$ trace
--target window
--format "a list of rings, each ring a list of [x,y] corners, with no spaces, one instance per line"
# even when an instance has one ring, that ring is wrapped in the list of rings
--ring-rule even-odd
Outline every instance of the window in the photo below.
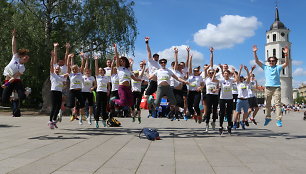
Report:
[[[273,34],[273,42],[277,41],[276,40],[276,34]]]
[[[283,75],[285,75],[285,69],[282,70]]]
[[[285,58],[285,55],[283,51],[284,51],[284,48],[282,48],[282,58]]]
[[[267,54],[266,56],[268,59],[269,55],[269,51],[267,49]]]
[[[273,57],[276,57],[276,49],[273,49]]]

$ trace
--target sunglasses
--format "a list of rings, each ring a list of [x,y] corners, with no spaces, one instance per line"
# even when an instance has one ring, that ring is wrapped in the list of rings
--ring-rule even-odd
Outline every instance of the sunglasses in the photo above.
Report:
[[[199,72],[199,70],[192,70],[195,72]]]
[[[165,64],[167,63],[163,61],[161,62],[159,63],[161,64]]]
[[[269,60],[271,61],[267,61],[270,62],[276,62],[276,60]]]

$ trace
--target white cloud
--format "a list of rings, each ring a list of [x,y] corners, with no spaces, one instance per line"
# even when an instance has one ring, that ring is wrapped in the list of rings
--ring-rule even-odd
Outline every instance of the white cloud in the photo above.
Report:
[[[299,66],[303,64],[303,61],[293,60],[292,63],[292,65]]]
[[[298,68],[294,70],[296,71],[293,72],[293,76],[306,76],[306,70],[305,70],[302,68]]]
[[[174,49],[175,47],[178,48],[178,61],[181,62],[186,62],[187,52],[186,50],[187,46],[188,45],[183,45],[179,46],[173,46],[162,51],[159,51],[158,54],[160,55],[160,59],[163,58],[167,59],[168,63],[169,66],[171,62],[174,61]],[[198,51],[197,50],[193,50],[191,49],[190,53],[193,57],[193,63],[192,61],[193,66],[203,66],[204,64],[204,55]]]
[[[212,24],[208,23],[206,28],[200,30],[194,34],[194,41],[199,45],[208,47],[212,46],[217,49],[230,48],[237,44],[244,42],[245,39],[254,36],[256,30],[261,24],[255,16],[249,17],[245,17],[237,15],[226,15],[221,17],[221,23],[216,26]]]

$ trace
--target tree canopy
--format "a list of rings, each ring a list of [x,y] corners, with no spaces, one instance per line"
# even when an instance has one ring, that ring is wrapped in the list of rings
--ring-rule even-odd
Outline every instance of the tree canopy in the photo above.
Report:
[[[26,71],[23,77],[25,85],[32,88],[31,100],[34,105],[41,103],[41,90],[43,82],[49,77],[49,70],[50,52],[53,47],[53,42],[58,42],[60,45],[59,58],[64,57],[64,46],[67,41],[72,45],[71,52],[89,52],[93,51],[100,54],[104,59],[106,55],[113,54],[110,46],[114,43],[120,45],[122,51],[126,53],[134,53],[134,44],[137,34],[136,20],[133,9],[134,2],[125,0],[5,0],[0,2],[0,43],[0,56],[1,60],[0,69],[2,71],[11,58],[11,30],[17,29],[17,48],[26,48],[30,50],[30,60],[26,65]]]

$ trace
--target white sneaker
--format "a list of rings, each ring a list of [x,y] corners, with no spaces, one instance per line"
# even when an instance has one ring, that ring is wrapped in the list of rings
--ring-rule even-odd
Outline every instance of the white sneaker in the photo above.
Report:
[[[215,130],[215,122],[211,122],[212,129]]]
[[[52,122],[50,121],[49,120],[48,125],[50,129],[54,129],[54,126]]]
[[[83,123],[82,119],[79,119],[79,124],[82,125]]]
[[[208,133],[209,128],[209,124],[207,123],[206,125],[205,132]]]
[[[62,121],[62,114],[61,109],[59,113],[58,112],[58,117],[57,121],[60,122]]]
[[[89,115],[87,119],[88,124],[91,125],[92,123],[91,119],[91,115]]]
[[[105,120],[102,120],[102,123],[105,128],[107,125]]]

